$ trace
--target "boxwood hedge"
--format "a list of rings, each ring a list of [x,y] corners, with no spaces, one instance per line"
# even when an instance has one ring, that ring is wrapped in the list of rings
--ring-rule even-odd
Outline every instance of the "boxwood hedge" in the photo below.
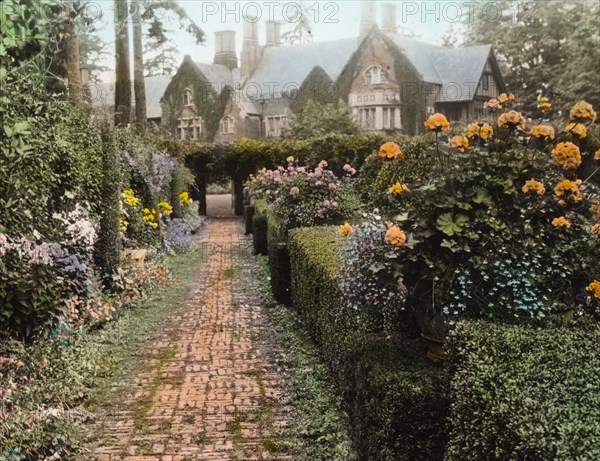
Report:
[[[425,363],[423,354],[411,344],[392,343],[377,333],[368,331],[355,316],[343,311],[338,283],[341,264],[341,243],[335,227],[315,227],[290,230],[288,242],[292,279],[292,298],[294,307],[304,319],[314,338],[320,346],[351,416],[355,442],[361,459],[384,461],[442,459],[446,442],[446,426],[448,403],[446,392],[447,384],[445,371]]]
[[[451,387],[451,436],[446,457],[447,461],[483,460],[600,460],[600,336],[599,323],[591,320],[579,324],[545,327],[493,324],[482,322],[460,322],[451,335],[448,350],[450,369],[453,377]]]

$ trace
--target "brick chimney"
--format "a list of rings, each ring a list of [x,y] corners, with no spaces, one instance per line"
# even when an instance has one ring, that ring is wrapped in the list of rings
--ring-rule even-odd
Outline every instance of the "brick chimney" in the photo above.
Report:
[[[255,71],[259,58],[258,24],[258,19],[255,17],[251,17],[245,16],[243,19],[243,36],[240,71],[243,79],[247,79]]]
[[[277,46],[281,45],[281,22],[277,21],[266,21],[266,46]]]
[[[362,41],[376,23],[376,2],[371,0],[361,0],[361,16],[360,31],[359,40]]]
[[[238,67],[238,60],[236,52],[235,31],[229,30],[215,32],[215,51],[214,64],[219,64],[224,65],[231,70]]]
[[[397,8],[395,4],[386,2],[381,5],[381,18],[382,32],[389,36],[393,36],[396,32],[397,26]]]

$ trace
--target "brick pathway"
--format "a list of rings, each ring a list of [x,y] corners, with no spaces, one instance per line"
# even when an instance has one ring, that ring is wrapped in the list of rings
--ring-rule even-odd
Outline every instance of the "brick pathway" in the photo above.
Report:
[[[295,460],[300,458],[287,454],[298,446],[293,440],[284,438],[292,418],[286,400],[284,383],[285,373],[279,366],[269,341],[268,326],[261,307],[262,293],[257,281],[258,266],[251,254],[249,238],[243,236],[242,224],[235,218],[211,219],[203,232],[202,247],[203,268],[187,305],[165,328],[161,337],[149,350],[146,371],[137,377],[125,402],[115,402],[114,408],[98,427],[104,445],[94,452],[98,461],[180,461],[195,460],[218,461]]]

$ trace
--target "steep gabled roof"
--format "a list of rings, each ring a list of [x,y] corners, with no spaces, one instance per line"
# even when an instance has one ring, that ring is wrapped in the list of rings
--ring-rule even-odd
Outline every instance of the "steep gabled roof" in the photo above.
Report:
[[[476,90],[477,83],[480,81],[485,65],[491,54],[492,45],[485,45],[466,47],[448,48],[421,42],[408,37],[396,36],[393,40],[395,45],[404,53],[422,76],[424,81],[445,86],[456,84],[462,89]],[[448,100],[454,101],[471,100],[475,94],[469,91],[462,91],[462,95],[457,95]],[[448,97],[448,92],[442,91],[440,103]]]
[[[356,38],[351,38],[289,46],[266,47],[256,69],[248,81],[259,85],[264,92],[269,92],[269,84],[278,84],[271,89],[276,95],[285,89],[287,84],[287,90],[299,88],[313,68],[320,66],[334,82],[358,47],[358,42]]]

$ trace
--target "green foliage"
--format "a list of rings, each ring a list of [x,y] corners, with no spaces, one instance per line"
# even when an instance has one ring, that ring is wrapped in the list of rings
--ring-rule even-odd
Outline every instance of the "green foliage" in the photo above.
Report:
[[[569,324],[543,327],[499,325],[481,322],[460,322],[450,336],[448,352],[452,376],[451,434],[446,457],[447,461],[525,459],[566,461],[571,460],[597,460],[600,456],[600,376],[597,371],[600,367],[600,356],[598,345],[600,329],[596,321],[580,321]]]
[[[319,66],[315,66],[305,79],[296,94],[291,94],[291,99],[290,108],[294,114],[301,114],[308,102],[312,100],[312,104],[317,103],[323,105],[335,104],[340,100],[335,93],[335,88],[331,79],[327,73]],[[347,119],[342,124],[347,125]]]
[[[570,0],[548,6],[547,2],[539,0],[531,1],[516,8],[514,3],[508,0],[498,1],[487,0],[476,7],[480,11],[467,21],[466,44],[492,44],[500,61],[505,63],[504,76],[509,87],[516,93],[522,93],[523,104],[530,109],[535,109],[536,91],[550,87],[561,98],[553,102],[561,105],[576,98],[586,100],[595,106],[600,107],[600,96],[597,90],[596,64],[600,59],[600,49],[597,45],[598,17],[600,10],[598,3],[579,0]],[[501,11],[496,20],[490,20],[485,11]],[[506,32],[509,27],[512,33]]]
[[[268,213],[267,223],[268,249],[269,266],[271,271],[271,288],[275,300],[281,304],[290,305],[291,300],[290,296],[291,280],[289,255],[287,245],[287,231],[283,225],[270,213]]]
[[[331,103],[325,103],[310,98],[303,106],[302,110],[296,116],[291,124],[291,131],[290,136],[295,139],[306,139],[323,136],[330,133],[346,134],[347,135],[355,134],[357,130],[352,120],[352,115],[349,106],[341,100]]]
[[[193,93],[194,103],[198,116],[202,117],[205,124],[204,137],[209,140],[213,139],[215,134],[219,127],[219,123],[224,114],[225,108],[231,96],[232,88],[228,87],[223,88],[218,94],[213,87],[189,56],[187,56],[166,89],[161,102],[162,110],[161,124],[172,134],[176,133],[177,120],[183,101],[184,90],[190,88]]]
[[[255,209],[254,205],[247,205],[244,209],[245,235],[249,235],[253,233],[252,223],[254,214],[255,213]]]
[[[121,178],[120,165],[114,137],[110,126],[104,125],[101,130],[102,145],[103,149],[102,163],[103,179],[101,196],[99,201],[101,205],[101,215],[100,226],[95,251],[95,260],[103,275],[105,281],[109,284],[119,265],[120,255],[120,242],[119,219],[121,184]]]
[[[268,231],[267,218],[265,214],[260,214],[257,209],[252,219],[253,237],[253,246],[255,254],[268,255]]]
[[[3,131],[0,141],[2,152],[0,159],[0,188],[3,192],[0,198],[0,229],[15,234],[22,234],[37,230],[45,237],[54,237],[53,214],[70,208],[76,203],[88,203],[93,215],[98,216],[101,210],[97,199],[101,194],[102,170],[102,148],[98,130],[91,123],[86,113],[57,96],[48,95],[35,83],[29,80],[17,82],[3,82],[1,91]]]
[[[379,333],[371,331],[356,315],[345,315],[339,285],[341,265],[341,242],[336,228],[315,227],[290,231],[289,246],[292,274],[292,289],[293,305],[305,321],[312,335],[321,347],[327,363],[333,373],[336,384],[349,409],[355,442],[360,459],[375,459],[385,461],[407,460],[411,459],[428,460],[442,459],[445,442],[445,430],[448,399],[444,389],[446,381],[443,371],[426,364],[410,342],[396,342],[387,340]]]
[[[289,367],[288,380],[291,394],[290,403],[294,410],[294,418],[293,429],[300,433],[305,441],[303,448],[311,461],[351,461],[357,458],[350,439],[349,419],[342,409],[341,399],[336,395],[322,357],[298,316],[293,312],[280,305],[276,305],[272,300],[268,299],[270,305],[267,311],[272,324],[275,338],[283,350],[284,360]],[[262,268],[266,279],[276,274],[269,270],[262,258]],[[264,280],[265,286],[269,282]]]

